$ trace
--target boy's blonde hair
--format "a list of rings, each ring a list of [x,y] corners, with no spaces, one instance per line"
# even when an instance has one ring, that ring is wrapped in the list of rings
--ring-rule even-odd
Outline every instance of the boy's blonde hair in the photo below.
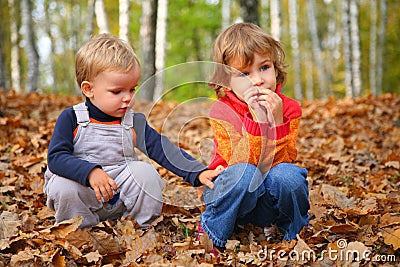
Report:
[[[134,67],[140,67],[139,61],[131,46],[126,42],[110,34],[105,33],[96,35],[93,37],[82,46],[77,53],[75,62],[76,80],[80,87],[83,81],[87,81],[91,82],[99,73],[106,71],[118,71],[129,72]]]
[[[274,65],[274,67],[277,72],[277,84],[284,84],[286,80],[285,63],[285,53],[280,43],[267,34],[257,25],[250,23],[236,23],[227,28],[217,37],[214,48],[214,53],[213,58],[214,62],[219,63],[215,67],[214,73],[209,84],[216,92],[218,97],[223,97],[225,94],[223,89],[229,86],[229,82],[230,76],[234,70],[228,66],[239,63],[239,66],[234,66],[241,69],[251,65],[253,61],[255,53],[265,56],[269,56]]]

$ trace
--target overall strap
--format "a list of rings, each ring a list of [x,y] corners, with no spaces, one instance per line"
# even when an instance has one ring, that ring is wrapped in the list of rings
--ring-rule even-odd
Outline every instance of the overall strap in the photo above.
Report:
[[[131,108],[130,110],[126,112],[121,122],[121,124],[124,128],[128,130],[131,129],[133,136],[134,147],[135,145],[136,147],[136,133],[133,126],[134,126],[133,120],[134,116],[134,112]]]
[[[134,128],[133,127],[133,123],[134,111],[130,109],[130,110],[127,111],[124,116],[121,122],[121,125],[126,129]]]
[[[85,103],[81,103],[74,105],[73,108],[75,112],[77,119],[77,123],[83,127],[86,127],[89,123],[90,121],[88,109]]]

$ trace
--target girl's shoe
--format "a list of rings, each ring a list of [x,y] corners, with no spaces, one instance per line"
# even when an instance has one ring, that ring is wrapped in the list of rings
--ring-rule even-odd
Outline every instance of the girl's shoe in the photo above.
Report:
[[[202,227],[200,221],[198,224],[198,232],[197,241],[198,241],[204,246],[206,253],[210,253],[211,254],[216,258],[218,257],[218,251],[216,247],[214,246],[212,241]]]

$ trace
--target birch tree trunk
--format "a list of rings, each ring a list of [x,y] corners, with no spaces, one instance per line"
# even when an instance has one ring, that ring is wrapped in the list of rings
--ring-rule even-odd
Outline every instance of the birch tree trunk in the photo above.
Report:
[[[293,60],[294,78],[294,94],[296,99],[300,100],[304,99],[303,98],[301,83],[301,76],[300,55],[298,38],[297,15],[298,14],[297,7],[297,0],[289,0],[289,15],[290,31],[292,51]]]
[[[360,40],[359,36],[358,17],[358,6],[356,0],[350,0],[350,28],[351,44],[352,58],[351,56],[352,62],[352,72],[353,90],[354,96],[360,96],[362,84],[361,79],[361,59]]]
[[[119,0],[119,36],[121,39],[126,41],[129,42],[128,34],[129,24],[129,0]]]
[[[95,0],[95,12],[98,28],[99,26],[99,32],[102,33],[109,33],[109,29],[106,12],[105,10],[104,1],[102,0]]]
[[[138,93],[139,97],[145,100],[153,101],[153,99],[155,84],[155,49],[156,27],[157,0],[148,0],[142,2],[142,9],[141,24],[140,33],[142,52],[141,73],[141,85],[140,89]]]
[[[343,0],[342,3],[342,22],[343,42],[343,46],[345,66],[345,96],[351,98],[353,97],[352,74],[351,54],[350,43],[350,31],[349,4],[349,0]]]
[[[21,72],[19,62],[20,58],[19,49],[19,44],[17,19],[11,19],[10,22],[11,47],[11,88],[12,88],[18,93],[22,92],[21,91]],[[13,18],[17,18],[17,16],[15,8],[15,1],[13,0],[8,0],[8,2],[10,13],[10,17]]]
[[[376,0],[370,0],[370,37],[369,58],[369,75],[370,91],[372,95],[377,95],[376,78],[377,65],[376,62],[377,37],[377,4]]]
[[[88,0],[88,21],[87,25],[88,25],[86,29],[83,41],[85,42],[89,40],[94,31],[95,10],[95,8],[96,0]]]
[[[155,88],[154,92],[153,101],[157,101],[161,99],[163,93],[164,83],[165,61],[166,54],[167,32],[167,27],[168,5],[168,0],[158,0],[157,15],[156,41],[155,48],[155,65],[156,69],[155,84]]]
[[[58,88],[58,84],[57,73],[55,69],[54,54],[55,56],[55,39],[53,36],[51,29],[51,25],[53,25],[51,22],[50,16],[51,16],[49,9],[49,4],[50,4],[48,0],[44,1],[45,7],[45,12],[44,16],[45,22],[45,30],[50,40],[50,48],[51,52],[49,55],[48,61],[49,65],[49,69],[52,81],[52,92],[53,92],[57,93],[59,89]]]
[[[383,55],[385,40],[386,32],[387,16],[386,11],[387,13],[386,0],[380,0],[380,6],[379,4],[380,12],[379,34],[378,48],[377,53],[377,62],[378,60],[377,67],[377,94],[382,94],[383,90],[382,91],[383,85]]]
[[[318,80],[320,88],[320,98],[326,98],[327,94],[327,85],[324,66],[323,64],[320,45],[320,41],[318,36],[316,16],[315,14],[316,6],[314,0],[307,0],[307,9],[310,13],[307,15],[312,42],[313,48],[313,54],[314,60],[317,66],[318,72]]]
[[[27,77],[26,81],[25,92],[29,93],[38,90],[39,64],[39,56],[35,45],[35,41],[33,25],[32,14],[32,9],[30,0],[21,0],[21,6],[22,22],[24,30],[25,42],[26,42],[25,46],[25,50],[27,55],[28,63]]]
[[[230,24],[231,14],[230,9],[231,1],[229,0],[222,0],[222,8],[221,6],[222,12],[222,29],[223,29],[227,28]]]
[[[259,25],[259,14],[258,10],[259,4],[259,0],[240,0],[240,12],[243,19],[246,22],[255,23],[253,24]]]
[[[333,74],[336,68],[337,68],[336,64],[339,52],[337,51],[339,42],[338,33],[336,24],[337,6],[339,2],[337,1],[332,1],[326,4],[331,6],[327,6],[329,19],[328,26],[328,33],[326,43],[327,50],[326,57],[326,61],[324,61],[329,63],[325,65],[327,84],[331,85],[332,83]],[[332,96],[332,88],[328,86],[328,94]]]
[[[280,40],[281,34],[281,28],[280,9],[280,1],[278,0],[271,0],[270,8],[271,26],[271,33],[272,37],[276,39],[276,40]]]

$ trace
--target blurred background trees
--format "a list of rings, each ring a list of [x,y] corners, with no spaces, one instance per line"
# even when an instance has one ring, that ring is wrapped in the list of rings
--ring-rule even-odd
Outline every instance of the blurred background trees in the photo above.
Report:
[[[86,1],[70,0],[0,0],[0,89],[26,92],[37,91],[48,93],[79,94],[74,75],[74,59],[76,51],[91,35],[102,32],[109,32],[130,42],[139,56],[142,66],[142,83],[146,83],[146,90],[139,91],[139,97],[150,100],[163,99],[180,101],[199,96],[211,96],[215,94],[204,84],[186,84],[174,89],[173,94],[163,94],[169,81],[176,76],[189,76],[191,69],[180,68],[178,73],[162,72],[162,70],[187,62],[212,60],[212,50],[214,41],[219,32],[228,25],[240,21],[250,21],[257,24],[282,42],[287,53],[288,77],[285,93],[298,99],[337,97],[352,97],[368,94],[374,95],[389,92],[400,93],[400,69],[396,65],[399,58],[400,32],[399,1],[393,0],[179,0],[90,0]]]

